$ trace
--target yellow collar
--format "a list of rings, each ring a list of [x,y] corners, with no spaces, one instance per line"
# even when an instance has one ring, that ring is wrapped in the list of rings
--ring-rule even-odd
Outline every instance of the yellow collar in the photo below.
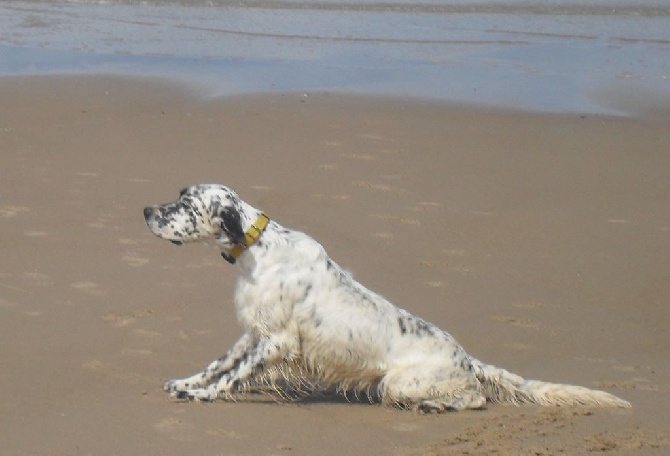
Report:
[[[245,243],[235,245],[230,252],[230,256],[235,259],[245,250],[256,242],[260,237],[269,223],[269,218],[264,213],[260,213],[257,219],[245,233]]]

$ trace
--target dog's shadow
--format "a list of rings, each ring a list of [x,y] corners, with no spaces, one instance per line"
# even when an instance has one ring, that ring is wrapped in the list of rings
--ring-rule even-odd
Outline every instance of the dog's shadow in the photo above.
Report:
[[[300,391],[290,390],[292,391],[279,390],[269,387],[262,387],[236,394],[234,398],[235,402],[262,403],[285,403],[301,405],[335,404],[348,405],[364,405],[377,404],[381,401],[377,396],[363,392],[356,394],[350,393],[346,395],[334,389],[324,390]]]

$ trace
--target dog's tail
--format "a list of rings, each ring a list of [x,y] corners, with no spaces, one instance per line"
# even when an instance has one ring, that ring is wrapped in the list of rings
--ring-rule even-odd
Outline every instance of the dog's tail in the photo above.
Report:
[[[574,385],[550,383],[536,380],[527,380],[504,369],[483,363],[472,357],[471,362],[476,376],[483,388],[483,392],[489,401],[493,402],[517,404],[532,403],[547,406],[588,406],[611,407],[631,407],[630,403],[609,393]]]

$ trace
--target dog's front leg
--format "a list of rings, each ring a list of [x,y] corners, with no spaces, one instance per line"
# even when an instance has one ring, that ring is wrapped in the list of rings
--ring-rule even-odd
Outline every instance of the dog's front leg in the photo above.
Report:
[[[248,334],[244,334],[233,346],[226,354],[210,363],[204,370],[184,379],[175,379],[165,382],[163,389],[168,392],[173,396],[179,397],[190,390],[205,387],[214,380],[220,378],[222,374],[231,369],[245,353],[252,349],[254,344],[251,338]]]
[[[175,394],[180,398],[186,398],[196,401],[212,401],[220,397],[228,398],[243,385],[263,370],[275,364],[286,356],[283,349],[283,345],[275,338],[259,338],[257,344],[237,358],[230,369],[221,372],[217,375],[218,380],[205,387],[191,389]]]

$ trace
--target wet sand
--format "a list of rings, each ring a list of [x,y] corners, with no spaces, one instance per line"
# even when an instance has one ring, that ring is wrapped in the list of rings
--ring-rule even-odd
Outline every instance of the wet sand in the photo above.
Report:
[[[66,2],[49,0],[0,1],[0,75],[79,74],[164,75],[197,82],[210,93],[226,95],[297,91],[334,91],[392,96],[409,96],[549,112],[607,114],[630,114],[628,100],[645,97],[663,110],[670,106],[670,7],[666,0],[462,0],[447,2],[440,0],[299,0],[238,1],[228,0],[71,0]]]
[[[412,455],[463,454],[582,454],[604,451],[614,454],[666,454],[670,446],[669,337],[670,135],[667,112],[645,119],[567,115],[543,115],[389,98],[357,97],[322,92],[247,96],[202,100],[194,92],[167,82],[141,78],[52,76],[0,78],[0,149],[3,161],[0,177],[0,388],[4,393],[0,430],[3,454],[189,454],[300,455],[381,454]],[[472,355],[529,377],[605,389],[632,402],[633,408],[624,410],[489,406],[487,411],[425,416],[332,397],[319,397],[288,404],[264,398],[233,403],[195,404],[170,401],[160,387],[165,379],[191,374],[225,351],[240,334],[231,302],[235,270],[204,245],[178,248],[154,238],[143,225],[142,207],[173,199],[182,185],[217,181],[234,187],[242,197],[285,225],[308,232],[362,282],[407,309],[450,331]]]

